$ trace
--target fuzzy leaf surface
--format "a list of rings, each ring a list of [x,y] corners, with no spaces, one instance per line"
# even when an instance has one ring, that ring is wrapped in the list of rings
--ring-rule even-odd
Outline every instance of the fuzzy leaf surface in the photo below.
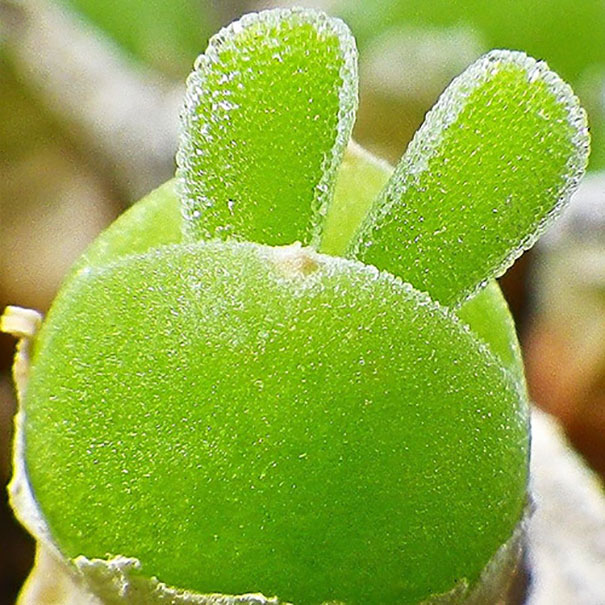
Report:
[[[80,271],[115,263],[120,257],[143,253],[160,246],[181,242],[181,217],[178,198],[175,190],[176,184],[174,178],[150,193],[134,205],[98,236],[74,266],[62,290],[70,287],[71,281]],[[334,201],[326,218],[321,251],[331,254],[342,254],[371,205],[372,201],[388,179],[392,171],[389,165],[379,160],[357,145],[352,145],[347,151],[338,172]],[[482,291],[465,302],[456,313],[500,360],[524,389],[523,365],[512,318],[497,283],[492,282]]]
[[[357,102],[357,56],[354,41],[347,27],[340,21],[314,11],[301,9],[276,10],[246,16],[224,29],[212,39],[206,53],[199,58],[189,79],[183,112],[181,144],[177,158],[185,218],[185,233],[190,240],[231,238],[275,245],[291,244],[295,241],[308,243],[319,238],[321,218],[326,212],[333,193],[336,173],[351,133]]]
[[[325,219],[320,252],[335,255],[343,255],[371,207],[372,203],[391,176],[393,169],[387,162],[380,160],[355,143],[350,143],[338,173],[334,200]],[[525,393],[526,389],[522,359],[513,320],[499,286],[495,281],[491,281],[484,289],[465,301],[457,311],[458,317],[467,324],[477,337],[488,345],[493,354],[497,356],[517,382],[521,393]]]
[[[468,325],[477,338],[487,344],[491,351],[515,379],[523,397],[526,393],[526,388],[523,361],[514,322],[503,294],[496,280],[490,282],[482,290],[467,300],[456,310],[456,314],[462,321]]]
[[[352,256],[395,274],[445,305],[458,305],[490,279],[502,274],[522,252],[533,244],[538,235],[559,212],[574,190],[585,169],[589,146],[585,115],[571,89],[543,64],[517,52],[493,51],[476,62],[452,83],[429,114],[361,228],[350,251]]]
[[[250,244],[214,242],[183,246],[165,246],[80,276],[68,298],[58,298],[38,339],[26,401],[27,469],[36,497],[62,550],[69,556],[106,557],[106,552],[139,558],[143,572],[171,585],[209,593],[261,592],[303,605],[331,601],[385,605],[411,603],[451,589],[463,577],[475,583],[483,566],[512,533],[524,507],[528,448],[526,405],[509,375],[455,316],[399,280],[358,263],[305,251],[296,253]]]

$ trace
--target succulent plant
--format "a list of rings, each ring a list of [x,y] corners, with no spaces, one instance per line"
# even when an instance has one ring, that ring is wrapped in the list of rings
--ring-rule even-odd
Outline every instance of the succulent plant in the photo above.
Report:
[[[94,243],[72,271],[35,340],[29,380],[19,415],[13,500],[23,520],[41,540],[52,545],[106,602],[261,602],[272,597],[291,603],[403,604],[440,599],[456,603],[497,585],[514,554],[527,499],[528,409],[514,326],[494,280],[531,244],[568,199],[584,171],[589,147],[586,120],[572,92],[546,65],[517,52],[492,51],[450,84],[394,170],[349,142],[357,103],[356,44],[344,23],[308,9],[274,10],[246,16],[215,35],[188,81],[176,178],[130,209]]]

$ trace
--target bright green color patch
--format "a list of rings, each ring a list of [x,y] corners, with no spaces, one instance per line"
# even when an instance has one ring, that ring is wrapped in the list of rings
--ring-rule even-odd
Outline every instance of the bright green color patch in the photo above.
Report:
[[[217,242],[186,247],[170,245],[80,277],[78,292],[58,300],[39,339],[27,399],[27,467],[35,493],[58,543],[68,556],[119,553],[140,558],[145,575],[156,575],[169,584],[207,592],[241,593],[256,590],[304,605],[336,599],[349,603],[404,604],[447,590],[461,578],[476,580],[485,563],[511,534],[521,514],[525,497],[527,434],[525,410],[512,380],[456,319],[427,298],[392,277],[351,261],[302,253],[301,271],[293,270],[283,249]]]
[[[70,280],[81,271],[110,264],[124,256],[142,253],[162,245],[181,243],[181,220],[179,202],[175,191],[176,181],[172,179],[147,195],[121,216],[91,244],[71,272]],[[324,238],[328,243],[322,252],[335,255],[347,248],[348,242],[367,212],[371,200],[387,181],[392,171],[390,166],[356,145],[352,145],[347,150],[337,176],[335,195],[335,200],[326,219]],[[463,303],[457,314],[470,328],[480,340],[484,341],[520,383],[520,388],[524,389],[523,367],[513,321],[507,305],[497,284],[491,281],[481,292]]]
[[[80,271],[103,267],[125,256],[143,253],[160,246],[181,243],[181,218],[178,198],[175,190],[177,182],[173,179],[150,193],[121,216],[92,243],[72,270],[69,278],[70,282]],[[324,238],[328,243],[322,252],[335,255],[345,250],[351,238],[368,211],[371,201],[384,185],[392,172],[392,168],[385,162],[379,160],[353,143],[347,150],[337,176],[334,202],[326,218]],[[456,313],[490,349],[518,381],[521,389],[525,389],[522,362],[513,321],[499,287],[495,282],[490,282],[481,292],[464,303]]]
[[[232,238],[282,246],[297,241],[309,243],[318,237],[319,222],[332,196],[336,174],[352,129],[357,101],[357,67],[354,41],[345,25],[320,13],[295,9],[270,11],[245,17],[225,29],[212,39],[208,50],[199,59],[189,80],[184,109],[181,145],[177,157],[186,220],[185,232],[191,240]]]
[[[502,274],[522,252],[533,244],[536,238],[569,198],[585,168],[588,154],[588,137],[585,116],[570,88],[544,65],[520,53],[493,51],[478,61],[453,82],[429,114],[369,215],[350,253],[365,262],[394,273],[446,305],[459,304],[490,278]]]
[[[216,36],[189,81],[178,160],[182,221],[172,181],[151,194],[104,233],[85,254],[56,301],[37,340],[24,409],[27,472],[54,539],[67,556],[139,558],[143,576],[198,593],[262,593],[301,605],[338,601],[352,604],[407,605],[468,583],[472,588],[489,560],[512,535],[524,511],[528,448],[527,409],[518,349],[506,306],[495,284],[469,298],[520,251],[568,198],[585,163],[586,121],[567,87],[542,65],[518,53],[495,52],[474,65],[449,88],[395,171],[351,145],[342,165],[356,101],[355,48],[346,26],[314,11],[278,10],[245,17]],[[368,265],[292,245],[296,239],[335,255],[356,252]],[[457,316],[433,300],[460,305]]]
[[[462,321],[468,325],[478,339],[486,343],[492,352],[516,380],[521,394],[526,398],[526,387],[520,347],[517,337],[514,322],[505,299],[496,281],[491,281],[479,292],[467,300],[456,310],[456,314]]]
[[[537,2],[514,0],[501,0],[494,2],[483,0],[433,0],[422,2],[407,2],[400,0],[332,0],[329,11],[345,20],[354,32],[362,55],[384,36],[388,36],[405,28],[429,32],[436,28],[444,32],[452,28],[472,29],[483,40],[485,48],[501,48],[522,49],[531,56],[545,58],[553,69],[572,85],[588,111],[591,123],[591,136],[594,142],[591,164],[593,171],[605,167],[605,109],[599,101],[605,82],[605,45],[602,40],[605,29],[605,3],[598,0],[541,0]],[[435,73],[437,66],[427,65],[427,72]]]
[[[145,252],[154,247],[181,242],[182,219],[175,191],[175,180],[170,180],[150,193],[124,213],[90,245],[72,270],[72,275],[85,268],[101,267],[114,261],[120,257]]]
[[[392,172],[391,166],[387,163],[378,159],[357,145],[353,143],[348,147],[338,173],[334,194],[334,199],[327,212],[323,226],[321,243],[318,248],[320,252],[337,256],[343,256],[360,224],[365,217],[375,198],[387,182]]]

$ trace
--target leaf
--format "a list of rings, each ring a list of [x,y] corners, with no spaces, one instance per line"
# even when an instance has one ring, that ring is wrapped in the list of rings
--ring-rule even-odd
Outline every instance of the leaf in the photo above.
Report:
[[[343,256],[349,246],[352,238],[371,207],[376,196],[388,181],[393,169],[388,163],[377,158],[355,143],[351,142],[348,146],[342,163],[339,167],[334,194],[334,199],[325,216],[319,251],[331,255]]]
[[[527,397],[523,361],[513,318],[510,313],[507,303],[496,280],[490,282],[482,290],[464,302],[456,312],[457,316],[468,325],[478,339],[484,342],[515,379],[522,397]]]
[[[179,243],[181,239],[181,218],[178,199],[175,190],[175,180],[170,180],[135,204],[100,235],[88,248],[72,269],[62,288],[61,295],[70,287],[73,279],[82,271],[115,263],[120,257],[143,253],[163,245]],[[346,249],[351,237],[364,217],[376,194],[388,179],[392,169],[387,163],[379,160],[358,145],[351,144],[338,171],[334,201],[326,218],[320,251],[330,254],[339,254]],[[523,365],[521,359],[513,321],[497,283],[491,282],[484,290],[463,304],[456,314],[466,323],[479,339],[485,342],[524,389]]]
[[[195,70],[189,78],[182,118],[182,137],[177,159],[185,219],[185,233],[190,240],[231,238],[275,245],[318,241],[321,218],[326,212],[333,193],[336,173],[351,133],[357,102],[357,57],[354,41],[348,29],[342,22],[315,11],[300,9],[276,10],[246,16],[226,28],[211,40],[208,50],[198,59]]]
[[[70,277],[85,268],[100,267],[115,262],[118,258],[129,255],[143,253],[158,246],[176,243],[181,241],[181,226],[182,220],[177,196],[175,192],[175,180],[170,180],[151,192],[125,212],[96,238],[79,259],[71,272]]]
[[[476,62],[452,83],[429,114],[358,233],[348,255],[396,274],[446,305],[458,305],[492,278],[502,274],[525,249],[529,248],[569,199],[585,169],[589,146],[586,118],[570,88],[544,64],[517,52],[493,51]]]
[[[81,287],[79,278],[88,276],[92,270],[114,263],[120,258],[136,254],[140,254],[157,247],[180,242],[182,237],[182,220],[178,198],[175,191],[175,181],[173,178],[157,188],[136,203],[119,217],[92,242],[71,268],[63,282],[57,297],[67,300]]]
[[[338,173],[334,200],[325,219],[320,252],[335,255],[342,255],[348,247],[352,238],[367,214],[374,199],[387,182],[394,169],[386,162],[380,160],[352,141],[348,147]],[[491,280],[484,289],[464,302],[457,312],[458,317],[465,322],[478,338],[485,343],[516,380],[520,392],[525,398],[526,390],[522,359],[513,320],[497,282]]]
[[[138,558],[143,576],[193,591],[235,594],[258,591],[296,604],[335,601],[375,604],[415,602],[450,589],[464,578],[473,586],[487,561],[512,534],[525,505],[528,444],[526,406],[509,375],[455,316],[395,277],[358,263],[296,247],[276,248],[236,242],[206,242],[190,245],[164,246],[90,272],[68,296],[58,298],[38,338],[26,399],[26,472],[59,547],[67,556],[106,557],[108,553]]]

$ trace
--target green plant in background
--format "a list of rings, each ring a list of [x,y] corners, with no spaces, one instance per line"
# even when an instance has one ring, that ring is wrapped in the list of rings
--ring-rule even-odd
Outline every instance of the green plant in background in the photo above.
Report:
[[[553,66],[567,79],[577,79],[588,65],[605,64],[605,50],[599,42],[605,23],[605,8],[602,3],[592,2],[575,3],[571,0],[545,0],[539,3],[520,3],[515,0],[503,0],[496,5],[478,0],[460,0],[454,3],[443,0],[438,0],[420,5],[403,0],[337,1],[332,4],[335,10],[346,16],[359,30],[356,34],[362,45],[375,36],[377,31],[382,31],[405,23],[415,25],[450,26],[458,24],[471,25],[484,36],[488,44],[494,46],[506,45],[525,49],[533,54],[548,57]]]
[[[189,69],[192,60],[220,22],[216,8],[207,0],[60,0],[68,7],[73,10],[87,22],[100,29],[131,57],[143,64],[156,69],[170,76],[181,78]]]
[[[260,593],[294,603],[414,603],[444,595],[453,602],[499,585],[515,554],[526,498],[529,423],[523,376],[512,322],[493,278],[504,271],[566,203],[584,170],[589,149],[585,116],[569,87],[544,65],[519,52],[495,51],[483,57],[450,85],[394,170],[349,142],[357,103],[356,44],[343,22],[309,10],[277,10],[246,16],[214,37],[189,79],[183,114],[177,177],[132,208],[93,244],[66,281],[35,342],[30,377],[20,414],[16,461],[26,472],[13,481],[13,498],[22,518],[32,527],[31,513],[23,510],[22,489],[31,486],[41,518],[33,532],[64,555],[108,601],[132,594],[99,581],[101,573],[124,573],[146,601],[167,599],[172,586],[187,592],[178,597],[196,602],[196,595]]]
[[[497,3],[478,0],[437,0],[421,3],[404,0],[311,0],[306,3],[318,7],[327,6],[331,13],[344,19],[355,31],[367,72],[374,70],[382,55],[389,52],[403,60],[403,65],[391,62],[397,69],[379,71],[374,81],[383,87],[382,91],[369,91],[366,111],[370,113],[378,101],[385,110],[390,110],[397,132],[407,131],[408,125],[397,125],[406,119],[404,114],[412,112],[421,116],[428,106],[416,107],[413,102],[416,97],[435,92],[433,80],[448,81],[463,58],[482,48],[503,48],[522,49],[533,56],[547,59],[551,67],[572,85],[588,109],[594,143],[590,168],[597,169],[605,166],[605,46],[601,42],[605,25],[605,3],[592,1],[578,3],[573,0],[544,0],[540,2],[519,2],[515,0],[503,0]],[[359,134],[376,144],[396,146],[402,142],[389,140],[389,133],[385,131],[378,138],[374,132],[382,127],[375,123],[370,115]],[[423,87],[411,94],[408,90],[395,97],[388,83],[380,84],[380,80],[395,79],[410,71],[415,72],[407,78],[407,82]]]

